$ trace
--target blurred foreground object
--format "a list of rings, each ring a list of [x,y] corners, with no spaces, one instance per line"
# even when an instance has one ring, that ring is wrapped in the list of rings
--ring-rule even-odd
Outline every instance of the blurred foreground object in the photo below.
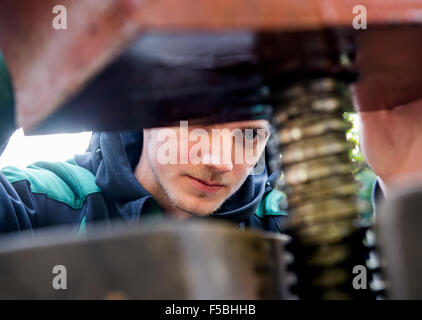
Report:
[[[287,290],[293,279],[287,272],[286,264],[288,257],[283,248],[288,238],[269,234],[267,235],[251,231],[243,232],[236,231],[233,226],[219,222],[206,221],[202,222],[169,223],[139,228],[134,226],[115,225],[111,228],[98,226],[90,231],[89,236],[76,240],[74,233],[61,230],[40,232],[30,240],[26,238],[3,237],[0,241],[0,299],[112,299],[117,298],[142,299],[288,299],[292,297]],[[51,272],[56,265],[65,266],[67,275],[67,290],[55,290],[52,285],[55,274]]]

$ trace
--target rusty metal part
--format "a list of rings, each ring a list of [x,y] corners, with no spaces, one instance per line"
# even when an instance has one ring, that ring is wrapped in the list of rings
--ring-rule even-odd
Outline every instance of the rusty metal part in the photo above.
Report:
[[[103,67],[139,32],[139,28],[134,22],[133,14],[143,1],[103,1],[99,0],[81,1],[63,1],[59,4],[66,5],[69,24],[68,30],[55,30],[52,26],[53,15],[52,10],[58,3],[53,0],[48,0],[39,2],[26,0],[22,1],[0,1],[0,47],[9,66],[16,92],[17,118],[17,124],[28,130],[36,126],[39,122],[57,109],[67,98],[78,90],[90,78]]]
[[[40,231],[28,241],[27,237],[20,238],[2,237],[0,243],[0,298],[5,299],[163,299],[285,299],[292,297],[287,289],[292,279],[288,272],[285,259],[289,259],[283,248],[288,238],[280,236],[249,231],[244,232],[236,230],[234,225],[220,222],[214,222],[208,219],[204,222],[199,221],[179,223],[173,222],[149,225],[148,223],[142,227],[115,225],[111,228],[104,226],[94,227],[86,237],[75,239],[75,233],[64,230]],[[52,285],[52,268],[56,265],[66,266],[68,281],[67,290],[53,290]],[[29,260],[31,267],[27,269]]]
[[[364,111],[369,111],[385,109],[389,109],[400,106],[422,99],[421,91],[422,77],[422,35],[422,28],[420,27],[404,27],[399,29],[389,28],[381,28],[372,32],[361,32],[356,39],[357,50],[356,57],[356,67],[360,74],[360,80],[353,85],[353,91],[354,105],[357,110]]]
[[[56,3],[52,0],[38,2],[23,0],[21,1],[1,1],[0,6],[0,44],[10,68],[16,90],[17,110],[17,123],[29,132],[54,112],[70,97],[79,91],[91,79],[117,56],[126,46],[144,31],[217,31],[247,30],[273,32],[294,32],[306,30],[323,30],[329,28],[345,27],[350,29],[354,17],[353,10],[354,3],[347,0],[305,0],[299,2],[295,0],[262,0],[245,2],[241,0],[221,1],[159,0],[155,1],[139,0],[101,0],[75,1],[65,0],[60,3],[67,7],[69,26],[68,30],[55,30],[50,26],[53,17],[52,8]],[[363,0],[358,4],[365,5],[368,11],[370,28],[379,24],[397,25],[419,23],[422,9],[421,1]],[[395,90],[385,90],[375,108],[384,108],[393,107],[395,103],[415,99],[415,90],[404,91],[395,84],[385,83],[384,88],[391,85]],[[390,41],[389,35],[368,30],[358,34],[364,38],[360,42],[372,52],[372,45],[366,40],[366,35],[373,38]],[[416,40],[404,47],[417,50],[409,54],[409,64],[418,63],[420,46]],[[362,88],[358,88],[364,98],[366,90],[373,93],[372,86],[376,85],[369,74]],[[359,109],[368,110],[374,107],[372,101],[360,97]],[[290,58],[298,53],[292,49],[303,48],[300,41],[293,41]],[[415,80],[420,80],[420,75],[403,79],[402,83],[411,84]],[[386,66],[382,65],[383,70],[388,70],[388,60]],[[405,36],[401,41],[415,37]]]
[[[276,30],[323,29],[323,28],[341,25],[350,25],[354,17],[353,9],[357,4],[366,6],[370,16],[371,23],[397,23],[420,22],[422,4],[417,0],[408,0],[404,2],[399,0],[362,0],[357,3],[346,0],[304,0],[299,2],[294,0],[262,0],[245,2],[241,0],[234,0],[228,1],[222,0],[204,1],[193,3],[188,0],[160,0],[158,1],[146,1],[140,13],[139,20],[145,28],[157,28],[166,29],[170,28],[187,29],[214,29],[243,28],[265,30]]]

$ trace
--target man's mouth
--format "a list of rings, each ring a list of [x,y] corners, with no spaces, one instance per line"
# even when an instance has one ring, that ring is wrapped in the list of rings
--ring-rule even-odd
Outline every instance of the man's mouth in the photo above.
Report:
[[[218,191],[225,187],[225,185],[214,182],[201,179],[197,178],[187,175],[193,185],[193,186],[202,191],[210,193],[213,193]]]

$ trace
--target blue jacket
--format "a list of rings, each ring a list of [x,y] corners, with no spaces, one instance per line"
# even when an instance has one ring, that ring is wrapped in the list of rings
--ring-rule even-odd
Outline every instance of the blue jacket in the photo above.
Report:
[[[0,171],[0,233],[34,229],[44,227],[62,225],[70,225],[75,228],[75,232],[82,231],[96,221],[110,221],[115,218],[130,223],[137,223],[161,211],[156,201],[138,182],[134,175],[133,171],[140,157],[142,146],[142,133],[126,132],[99,132],[93,134],[89,147],[86,153],[65,162],[38,162],[24,169],[7,167]],[[234,222],[241,228],[250,227],[275,232],[279,231],[286,214],[278,208],[278,201],[283,195],[275,190],[271,190],[266,173],[261,175],[250,175],[240,189],[223,204],[221,208],[210,217],[197,219],[219,218]]]

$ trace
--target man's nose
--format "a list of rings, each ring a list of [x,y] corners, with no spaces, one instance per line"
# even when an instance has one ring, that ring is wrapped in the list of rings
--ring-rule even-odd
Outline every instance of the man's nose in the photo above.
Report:
[[[233,170],[232,151],[233,146],[233,142],[232,135],[226,136],[221,135],[219,138],[214,136],[209,146],[209,150],[203,156],[203,163],[212,170],[216,172],[223,173],[228,172]]]

